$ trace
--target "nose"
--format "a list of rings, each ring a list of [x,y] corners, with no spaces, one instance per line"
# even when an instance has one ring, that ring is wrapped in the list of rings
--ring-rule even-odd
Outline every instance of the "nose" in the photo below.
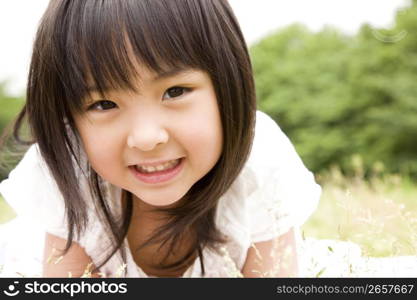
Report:
[[[168,131],[161,124],[161,122],[154,118],[144,117],[135,118],[135,119],[129,131],[129,134],[127,138],[127,144],[129,148],[135,148],[139,149],[143,151],[151,151],[160,144],[167,144],[169,137]]]

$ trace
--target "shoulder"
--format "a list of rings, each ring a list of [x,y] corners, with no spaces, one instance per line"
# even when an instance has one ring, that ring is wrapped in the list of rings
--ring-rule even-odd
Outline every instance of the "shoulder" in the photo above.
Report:
[[[59,237],[66,238],[67,232],[67,222],[65,212],[65,202],[63,197],[57,184],[40,152],[37,143],[30,146],[14,169],[10,172],[7,179],[3,180],[0,184],[0,192],[6,201],[14,210],[18,216],[23,218],[30,222]],[[85,191],[86,183],[80,176],[80,186],[87,196],[89,194]]]
[[[294,187],[299,184],[305,188],[309,186],[317,189],[313,173],[307,168],[290,140],[287,136],[281,129],[275,120],[265,113],[258,110],[256,113],[256,122],[254,139],[250,153],[247,161],[241,172],[231,188],[230,193],[248,197],[251,192],[264,193],[276,193],[272,196],[277,197],[276,192],[279,187],[281,196],[284,191],[283,185]],[[274,190],[270,191],[271,187]]]
[[[295,149],[289,139],[274,120],[270,116],[263,112],[258,110],[256,114],[256,119],[255,134],[251,152],[248,163],[253,165],[275,165],[285,163],[288,158],[295,159],[299,156],[295,154]]]
[[[19,162],[9,174],[7,178],[0,183],[0,192],[8,204],[15,210],[18,215],[29,212],[44,201],[47,194],[53,192],[53,187],[51,179],[48,173],[46,165],[40,154],[37,144],[33,144],[28,149]]]
[[[246,196],[246,205],[251,226],[251,242],[264,241],[283,234],[291,227],[303,224],[316,208],[321,194],[321,188],[316,182],[313,174],[305,165],[291,142],[278,125],[271,117],[261,111],[257,111],[257,116],[254,140],[251,153],[246,166],[246,174],[252,174],[245,179],[247,185],[254,185],[251,181],[256,183],[251,194]]]

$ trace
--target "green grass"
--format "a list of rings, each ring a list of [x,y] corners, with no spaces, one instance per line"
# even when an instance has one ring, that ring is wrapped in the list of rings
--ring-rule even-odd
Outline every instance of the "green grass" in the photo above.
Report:
[[[366,182],[360,175],[353,178],[346,178],[336,168],[319,179],[323,189],[322,197],[318,209],[303,227],[304,235],[324,239],[335,239],[354,242],[360,246],[364,255],[368,256],[379,257],[409,255],[417,255],[417,185],[407,178],[397,175],[375,176]]]
[[[14,218],[16,215],[12,208],[7,204],[1,196],[0,197],[0,224],[6,223],[7,222]]]

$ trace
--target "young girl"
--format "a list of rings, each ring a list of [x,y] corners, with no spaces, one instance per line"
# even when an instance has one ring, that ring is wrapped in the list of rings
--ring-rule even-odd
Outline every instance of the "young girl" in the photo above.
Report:
[[[14,130],[16,138],[26,115],[34,139],[33,144],[18,165],[0,185],[0,193],[19,215],[42,227],[45,235],[42,275],[46,277],[90,276],[169,277],[259,277],[298,276],[298,268],[296,242],[298,229],[315,209],[320,195],[320,188],[276,123],[264,113],[257,111],[251,65],[243,36],[227,0],[178,0],[84,1],[52,0],[42,19],[35,40],[29,75],[26,104],[18,117]]]

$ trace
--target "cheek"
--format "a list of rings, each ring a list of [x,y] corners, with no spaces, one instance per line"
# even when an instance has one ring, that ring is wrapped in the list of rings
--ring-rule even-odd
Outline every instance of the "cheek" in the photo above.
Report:
[[[200,164],[212,164],[216,162],[220,155],[222,150],[222,129],[220,117],[217,106],[212,105],[208,105],[195,111],[192,115],[191,120],[187,120],[187,124],[183,123],[183,130],[186,141],[188,151],[190,156],[194,158],[194,161]]]
[[[100,131],[95,130],[93,134],[93,130],[84,130],[80,132],[83,143],[84,149],[90,163],[94,170],[102,176],[106,177],[114,171],[117,164],[118,151],[117,148],[118,142],[112,138],[111,138],[109,134],[101,134]]]
[[[190,128],[189,134],[190,144],[194,147],[203,149],[207,146],[211,146],[208,150],[218,145],[221,141],[221,136],[222,132],[220,127],[217,122],[212,122],[212,119],[202,119],[200,118],[198,123]]]

